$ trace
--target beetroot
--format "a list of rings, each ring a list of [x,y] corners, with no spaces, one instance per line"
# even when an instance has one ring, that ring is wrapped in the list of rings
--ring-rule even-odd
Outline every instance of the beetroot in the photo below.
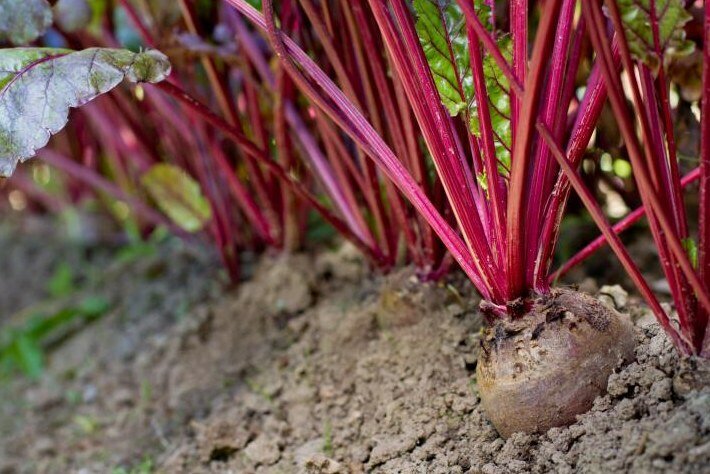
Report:
[[[589,295],[566,289],[555,289],[551,294],[539,297],[525,317],[514,319],[499,319],[486,331],[477,368],[478,384],[483,407],[500,434],[506,438],[516,432],[544,432],[552,427],[568,425],[575,421],[576,416],[589,410],[595,398],[605,392],[609,375],[622,363],[632,359],[635,342],[632,325],[628,316],[620,314]]]

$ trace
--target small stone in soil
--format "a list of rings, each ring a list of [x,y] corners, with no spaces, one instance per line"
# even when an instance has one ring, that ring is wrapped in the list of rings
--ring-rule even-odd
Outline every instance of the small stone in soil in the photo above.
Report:
[[[599,299],[607,304],[611,307],[615,308],[618,310],[622,310],[626,308],[628,301],[628,293],[619,285],[604,285],[599,291]]]
[[[276,463],[280,459],[281,455],[280,451],[276,442],[267,438],[266,436],[260,435],[245,448],[245,455],[256,464],[271,465]]]

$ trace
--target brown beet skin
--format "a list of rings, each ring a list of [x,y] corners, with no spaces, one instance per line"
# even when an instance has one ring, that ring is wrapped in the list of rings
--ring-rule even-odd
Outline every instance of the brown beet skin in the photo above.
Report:
[[[553,427],[569,425],[575,421],[576,416],[589,410],[595,398],[605,392],[608,378],[615,368],[634,357],[635,338],[631,321],[626,315],[621,315],[589,295],[566,289],[555,289],[550,295],[540,296],[526,316],[513,320],[500,320],[486,330],[477,367],[477,379],[482,404],[486,413],[502,437],[506,438],[516,432],[544,432]]]

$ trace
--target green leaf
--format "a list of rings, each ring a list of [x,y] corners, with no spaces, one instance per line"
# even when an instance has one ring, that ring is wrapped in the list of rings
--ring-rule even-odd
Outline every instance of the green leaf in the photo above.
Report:
[[[692,266],[697,269],[698,265],[698,248],[696,243],[693,238],[687,238],[682,240],[682,244],[688,256]]]
[[[24,334],[20,334],[12,346],[12,351],[17,365],[24,374],[32,378],[37,378],[41,375],[44,368],[44,354],[40,346],[37,341]]]
[[[161,210],[180,227],[189,232],[198,232],[210,221],[212,215],[209,202],[203,195],[199,184],[180,168],[169,164],[157,164],[142,176],[142,183]]]
[[[478,100],[475,96],[472,73],[470,65],[470,53],[466,30],[464,14],[455,0],[414,0],[413,6],[417,15],[416,30],[442,101],[452,117],[462,115],[474,135],[480,136],[480,128],[477,111]],[[496,155],[501,165],[501,173],[506,173],[510,165],[510,155],[511,139],[509,82],[491,55],[483,54],[483,71],[496,149]],[[474,8],[482,23],[492,32],[494,23],[493,13],[486,0],[474,0]],[[509,37],[501,37],[498,41],[498,45],[505,58],[510,60],[512,53],[512,45]]]
[[[89,320],[96,319],[100,317],[110,309],[110,305],[107,299],[100,296],[88,296],[79,302],[77,309],[81,316]]]
[[[41,36],[44,32],[52,23],[52,11],[49,3],[45,0],[0,0],[0,43],[10,43],[16,45],[21,45],[29,43]]]
[[[65,331],[79,320],[86,322],[99,318],[110,309],[110,304],[105,298],[98,296],[88,296],[82,300],[75,306],[66,306],[51,314],[34,313],[21,327],[7,328],[0,332],[0,377],[8,375],[14,371],[19,370],[29,377],[36,378],[42,373],[46,357],[44,348],[50,338],[61,336],[63,330]]]
[[[488,190],[488,186],[487,177],[485,171],[477,174],[476,177],[478,183],[482,190],[483,189],[487,194]]]
[[[169,75],[171,67],[166,56],[155,50],[137,53],[125,50],[95,48],[74,52],[66,50],[35,48],[0,49],[0,176],[10,176],[17,164],[35,155],[36,151],[46,145],[50,137],[66,126],[70,107],[78,107],[115,87],[125,78],[132,82],[160,82]]]
[[[97,35],[97,36],[101,34],[102,27],[102,23],[105,13],[108,8],[108,0],[88,0],[91,10],[92,14],[92,18],[90,23],[87,28],[91,33]]]
[[[416,28],[418,36],[426,57],[443,104],[448,110],[451,116],[456,116],[463,112],[467,113],[473,105],[473,79],[471,74],[468,45],[464,15],[455,0],[414,0],[413,6],[417,16]]]
[[[510,83],[491,55],[485,54],[483,61],[483,70],[485,78],[491,121],[496,149],[496,155],[500,164],[504,169],[499,170],[502,174],[506,174],[510,168],[510,152],[512,144],[512,132],[510,118],[511,114],[510,105]],[[512,59],[512,43],[509,37],[503,37],[498,41],[498,45],[505,59],[509,61]]]
[[[48,286],[49,295],[56,298],[67,296],[75,290],[74,281],[74,273],[70,264],[63,261],[56,269],[49,281]]]
[[[684,56],[691,53],[694,49],[694,43],[686,39],[684,25],[693,18],[685,9],[682,0],[655,0],[655,15],[658,25],[659,48],[655,48],[654,33],[652,26],[651,9],[651,0],[618,0],[619,7],[626,36],[632,55],[655,71],[673,57]]]
[[[628,161],[621,159],[616,159],[613,163],[613,170],[616,175],[622,179],[626,179],[630,177],[632,173],[632,169],[631,165]]]

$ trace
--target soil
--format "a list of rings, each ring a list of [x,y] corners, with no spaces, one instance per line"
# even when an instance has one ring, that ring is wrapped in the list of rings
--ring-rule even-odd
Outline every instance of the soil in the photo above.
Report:
[[[82,248],[78,246],[55,241],[49,238],[52,229],[45,221],[28,219],[21,222],[4,222],[0,230],[0,265],[3,284],[0,285],[0,322],[3,317],[14,313],[47,297],[47,281],[52,271],[63,261],[74,267],[79,259]]]
[[[110,312],[52,349],[47,370],[37,383],[17,377],[0,387],[0,473],[362,473],[660,472],[700,473],[710,465],[710,387],[692,376],[696,360],[681,360],[648,311],[619,287],[597,288],[587,279],[585,288],[634,318],[637,344],[633,363],[617,369],[608,381],[608,394],[597,398],[592,409],[568,428],[554,428],[542,435],[516,434],[506,440],[499,437],[480,408],[475,377],[481,325],[477,298],[460,274],[440,283],[420,283],[409,268],[384,276],[372,276],[351,247],[305,255],[263,257],[254,264],[253,275],[235,289],[226,288],[217,260],[210,254],[171,241],[152,256],[111,266],[98,261],[101,277],[81,290],[102,294],[112,303]],[[3,295],[25,294],[2,308],[1,322],[18,320],[8,312],[45,294],[44,285],[24,286],[17,284],[51,274],[54,263],[47,259],[47,268],[2,264]],[[3,246],[20,249],[28,239],[4,235]]]

